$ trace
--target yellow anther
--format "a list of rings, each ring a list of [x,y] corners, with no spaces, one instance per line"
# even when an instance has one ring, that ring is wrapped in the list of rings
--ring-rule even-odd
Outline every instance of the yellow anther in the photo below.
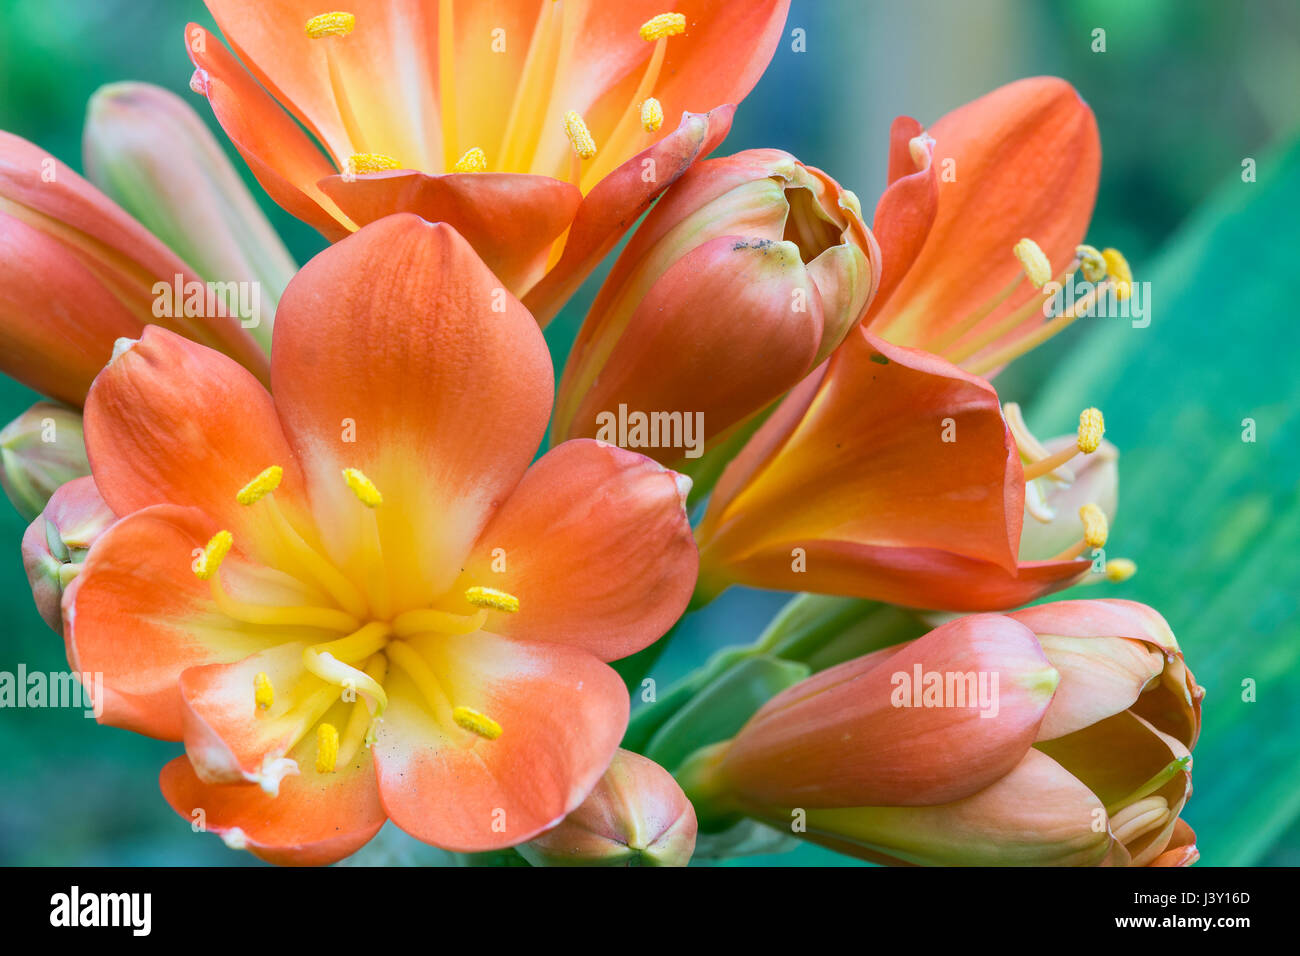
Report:
[[[1137,566],[1134,561],[1124,558],[1114,558],[1106,562],[1105,571],[1108,581],[1115,583],[1120,583],[1129,579],[1137,572]]]
[[[1109,272],[1115,282],[1117,295],[1120,300],[1126,299],[1131,295],[1132,275],[1130,267],[1124,256],[1116,248],[1107,248],[1101,252]]]
[[[274,704],[274,688],[268,675],[264,672],[258,672],[254,678],[254,689],[255,705],[258,709],[267,710]]]
[[[656,41],[671,36],[683,34],[686,28],[686,19],[683,13],[668,12],[659,14],[646,21],[640,28],[639,33],[642,39],[648,42]]]
[[[377,508],[383,501],[383,496],[374,484],[357,468],[348,468],[343,470],[342,474],[348,486],[362,503],[371,508]]]
[[[564,129],[575,153],[581,160],[589,160],[597,154],[597,148],[595,142],[587,126],[578,112],[571,110],[564,115]]]
[[[1100,445],[1105,431],[1104,418],[1101,411],[1094,407],[1083,409],[1080,415],[1077,437],[1077,446],[1080,451],[1087,454],[1094,452]]]
[[[640,108],[640,121],[643,129],[647,132],[657,132],[661,127],[664,119],[664,115],[661,103],[655,97],[649,97],[642,104]]]
[[[497,589],[479,586],[467,588],[464,597],[473,606],[512,613],[517,612],[520,606],[519,600],[516,596]]]
[[[453,167],[453,172],[459,173],[482,172],[487,171],[487,164],[485,152],[479,147],[472,147],[463,154]]]
[[[312,39],[318,39],[331,36],[342,36],[350,34],[355,27],[356,18],[351,12],[335,11],[320,14],[312,17],[306,22],[304,29],[308,37]]]
[[[1079,515],[1084,527],[1084,542],[1090,548],[1100,548],[1104,546],[1108,537],[1108,523],[1105,513],[1094,503],[1088,503],[1080,508]]]
[[[1036,288],[1040,288],[1053,278],[1050,261],[1036,242],[1028,238],[1023,238],[1017,242],[1013,248],[1014,255],[1021,262],[1026,276]]]
[[[318,773],[330,773],[335,772],[339,749],[339,732],[332,724],[322,723],[318,725],[317,736],[317,752],[315,766]]]
[[[462,706],[455,706],[452,715],[456,724],[462,728],[488,740],[494,740],[500,737],[503,732],[501,725],[491,718],[473,709]]]
[[[1107,270],[1107,263],[1102,253],[1092,245],[1082,244],[1076,247],[1076,256],[1080,263],[1080,269],[1088,282],[1096,283],[1105,277]]]
[[[365,174],[385,171],[400,168],[400,163],[393,157],[378,153],[358,153],[351,156],[348,161],[348,171],[354,174]]]
[[[195,562],[194,571],[197,577],[202,580],[207,580],[213,577],[233,545],[233,537],[228,530],[220,530],[211,539]]]
[[[270,466],[243,487],[236,495],[237,502],[242,505],[251,505],[266,495],[276,490],[281,482],[283,474],[282,466]]]

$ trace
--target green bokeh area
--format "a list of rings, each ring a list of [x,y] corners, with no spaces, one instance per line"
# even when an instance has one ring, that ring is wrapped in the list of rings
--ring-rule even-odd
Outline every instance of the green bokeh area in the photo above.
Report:
[[[1137,560],[1140,574],[1119,588],[1092,587],[1073,596],[1115,595],[1149,602],[1167,615],[1206,694],[1204,732],[1195,753],[1195,791],[1187,810],[1206,864],[1300,864],[1300,612],[1300,342],[1294,319],[1295,250],[1300,247],[1300,103],[1300,6],[1288,0],[1076,0],[1072,2],[925,0],[904,4],[859,0],[794,0],[787,31],[804,30],[804,52],[787,35],[766,75],[743,107],[724,150],[776,145],[833,174],[871,206],[883,183],[888,121],[901,112],[926,121],[1000,83],[1035,73],[1057,73],[1075,84],[1097,113],[1105,153],[1102,184],[1089,241],[1124,248],[1140,281],[1150,281],[1152,324],[1141,330],[1120,319],[1088,318],[998,377],[1003,399],[1020,401],[1038,434],[1067,432],[1084,404],[1105,409],[1109,437],[1122,449],[1120,509],[1107,550]],[[160,799],[156,773],[181,747],[104,727],[69,709],[0,709],[0,864],[248,864],[252,858],[192,832]],[[198,0],[0,0],[0,128],[25,136],[77,169],[85,101],[101,83],[145,79],[185,94],[190,68],[180,39],[187,19],[213,25]],[[33,609],[17,548],[24,523],[5,505],[0,507],[0,672],[66,670],[63,646]],[[664,688],[722,646],[752,641],[788,596],[737,590],[687,618],[651,675]],[[388,829],[369,854],[368,862],[449,863]],[[593,293],[597,276],[546,332],[558,367]],[[324,246],[317,235],[258,195],[300,263]],[[845,858],[806,845],[791,853],[734,860],[733,864],[842,864]],[[0,383],[0,422],[19,414],[36,396],[7,380]],[[1242,180],[1244,159],[1257,162],[1257,182]],[[1242,440],[1246,419],[1254,420],[1254,442]],[[1105,30],[1106,51],[1094,51],[1097,29]]]

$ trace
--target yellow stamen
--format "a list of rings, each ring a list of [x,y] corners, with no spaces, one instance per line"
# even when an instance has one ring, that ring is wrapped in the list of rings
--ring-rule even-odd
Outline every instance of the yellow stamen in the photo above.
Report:
[[[575,153],[579,159],[588,160],[596,156],[597,148],[594,140],[588,128],[580,115],[577,111],[571,110],[564,114],[564,129]]]
[[[392,632],[399,637],[408,637],[423,633],[466,634],[475,632],[483,626],[487,618],[487,610],[480,610],[471,615],[463,615],[431,609],[417,609],[400,613],[392,622]]]
[[[661,128],[664,118],[664,114],[661,103],[654,97],[649,97],[642,104],[640,110],[640,119],[642,127],[646,132],[654,133]]]
[[[331,773],[335,771],[339,750],[339,733],[333,725],[328,723],[322,723],[318,726],[317,737],[317,753],[315,765],[317,772],[324,773]]]
[[[1088,407],[1081,412],[1077,437],[1078,450],[1086,454],[1094,452],[1100,445],[1104,432],[1104,418],[1100,410],[1094,407]]]
[[[1032,331],[989,354],[968,364],[963,364],[965,360],[1001,337],[1009,331],[1000,327],[971,345],[962,347],[958,354],[945,356],[951,361],[962,366],[967,371],[976,375],[983,375],[1012,361],[1053,337],[1091,309],[1099,291],[1108,287],[1103,284],[1095,287],[1076,302],[1072,308],[1040,325]],[[1029,306],[1040,308],[1044,299],[1030,301]]]
[[[236,495],[236,499],[239,504],[247,506],[253,504],[269,493],[277,489],[282,480],[283,472],[282,467],[273,465],[263,471],[240,490]]]
[[[1041,289],[1052,277],[1052,271],[1050,262],[1041,248],[1032,239],[1023,238],[1013,246],[1013,252],[1022,265],[1026,276],[1035,287]]]
[[[387,708],[388,700],[386,693],[381,685],[363,671],[337,659],[330,652],[321,652],[312,647],[303,650],[302,660],[304,667],[311,673],[327,683],[339,688],[351,687],[358,693],[368,696],[375,702],[376,714],[381,714]]]
[[[1071,460],[1079,453],[1090,454],[1099,448],[1104,432],[1104,419],[1099,409],[1087,408],[1081,413],[1079,427],[1075,446],[1066,448],[1024,466],[1024,479],[1030,481],[1054,471]]]
[[[379,153],[356,153],[350,157],[347,164],[349,172],[355,175],[374,173],[400,168],[400,163],[393,157]]]
[[[383,501],[382,495],[374,484],[357,468],[348,468],[343,470],[342,474],[348,486],[362,503],[372,509],[378,507]]]
[[[1102,253],[1092,245],[1082,244],[1076,247],[1076,256],[1080,263],[1080,268],[1086,281],[1096,283],[1107,275],[1107,263]]]
[[[486,155],[480,147],[472,147],[463,154],[453,167],[453,172],[459,173],[482,172],[487,170]]]
[[[258,709],[267,710],[274,704],[274,688],[268,675],[264,672],[258,672],[254,679],[255,705]]]
[[[639,29],[639,33],[642,39],[648,42],[652,42],[668,37],[683,34],[686,28],[686,19],[683,13],[668,12],[659,14],[646,21]]]
[[[1121,583],[1132,577],[1137,571],[1137,566],[1134,561],[1124,558],[1115,558],[1107,561],[1105,571],[1107,580],[1113,583]]]
[[[220,530],[213,536],[196,562],[195,571],[196,576],[202,580],[212,579],[233,545],[233,536],[228,530]]]
[[[467,588],[464,597],[470,604],[478,607],[513,613],[519,610],[520,602],[516,596],[497,589],[479,586]]]
[[[1103,548],[1108,538],[1108,523],[1105,513],[1094,503],[1089,503],[1082,506],[1079,511],[1079,515],[1084,527],[1084,544],[1090,548]]]
[[[311,576],[349,613],[356,617],[365,617],[367,612],[367,602],[357,587],[332,564],[303,539],[280,510],[273,495],[264,499],[262,507],[268,510],[276,531],[284,544],[307,569]]]
[[[1126,299],[1131,295],[1132,275],[1130,267],[1124,256],[1116,248],[1107,248],[1101,252],[1108,269],[1109,274],[1114,278],[1117,298],[1122,301]]]
[[[458,706],[453,709],[453,719],[458,726],[488,740],[494,740],[500,737],[503,732],[501,725],[488,716],[470,708],[462,706]]]
[[[354,30],[356,19],[353,13],[341,11],[334,11],[321,14],[311,17],[306,23],[304,27],[307,36],[313,39],[319,39],[331,36],[344,36],[349,34]]]
[[[422,654],[407,642],[395,641],[385,650],[390,662],[404,672],[412,681],[437,719],[444,724],[449,720],[453,719],[449,702],[438,678]]]
[[[212,597],[220,611],[231,619],[245,623],[264,626],[307,627],[346,632],[354,631],[359,625],[357,619],[340,609],[312,606],[275,606],[257,605],[237,600],[229,595],[222,586],[219,576],[214,573],[209,580]]]
[[[342,734],[338,758],[339,764],[346,767],[350,764],[363,743],[368,743],[374,720],[364,699],[358,699],[352,707],[347,724]],[[366,674],[382,685],[387,669],[387,661],[384,655],[378,654],[363,668]]]
[[[390,629],[389,625],[383,622],[372,621],[350,634],[335,640],[312,646],[316,653],[328,653],[338,659],[346,662],[366,659],[385,647]]]

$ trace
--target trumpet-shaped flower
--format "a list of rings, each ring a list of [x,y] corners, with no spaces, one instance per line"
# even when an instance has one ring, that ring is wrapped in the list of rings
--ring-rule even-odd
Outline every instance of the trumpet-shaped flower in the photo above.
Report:
[[[852,332],[830,360],[789,394],[724,471],[697,531],[701,554],[701,595],[709,598],[731,584],[862,597],[915,607],[962,611],[1007,609],[1077,582],[1091,567],[1084,553],[1104,545],[1108,529],[1105,513],[1091,501],[1079,510],[1074,541],[1058,553],[1034,561],[1019,558],[1027,478],[1097,450],[1103,425],[1097,409],[1085,411],[1073,447],[1045,461],[1034,446],[1022,448],[1003,416],[996,393],[988,383],[925,351],[893,346],[859,329]]]
[[[1009,616],[981,615],[957,619],[908,644],[879,651],[822,672],[771,699],[731,741],[698,752],[679,775],[701,812],[721,819],[738,811],[785,827],[798,819],[811,839],[843,852],[886,863],[982,865],[1186,865],[1196,859],[1193,833],[1178,817],[1191,791],[1191,752],[1199,732],[1201,689],[1196,684],[1163,617],[1134,602],[1107,600],[1043,604]]]
[[[1117,250],[1100,251],[1082,244],[1096,198],[1102,156],[1095,117],[1070,84],[1056,77],[1038,77],[1012,82],[948,114],[927,129],[906,116],[896,120],[891,131],[888,186],[877,205],[873,227],[886,263],[881,288],[864,323],[872,332],[893,343],[926,349],[980,375],[991,375],[1014,358],[1067,327],[1105,295],[1128,296],[1128,286],[1112,289],[1128,272]],[[1079,274],[1091,285],[1078,299],[1060,299],[1059,292]]]
[[[539,834],[577,807],[608,766],[627,720],[627,692],[607,662],[643,648],[666,630],[687,602],[697,566],[679,477],[641,456],[585,440],[561,445],[529,467],[549,415],[553,371],[538,326],[449,226],[401,214],[368,226],[313,259],[287,287],[276,325],[272,369],[274,398],[230,360],[159,328],[123,345],[89,393],[85,429],[95,483],[120,520],[96,542],[62,600],[69,654],[75,667],[104,674],[105,722],[187,745],[161,775],[163,793],[181,815],[202,807],[207,829],[274,862],[318,863],[337,859],[365,843],[388,817],[414,836],[447,849],[474,851],[510,846]]]
[[[643,0],[507,0],[493,3],[440,0],[362,0],[334,12],[301,0],[269,5],[256,0],[207,0],[209,8],[242,66],[214,36],[191,24],[186,39],[196,70],[192,87],[207,97],[218,119],[273,199],[332,239],[393,212],[408,211],[453,224],[543,324],[652,200],[697,158],[709,154],[728,130],[734,105],[752,88],[776,48],[789,0],[691,0],[673,5]],[[666,117],[682,116],[681,124],[665,135],[660,129]],[[326,149],[323,155],[298,123]]]

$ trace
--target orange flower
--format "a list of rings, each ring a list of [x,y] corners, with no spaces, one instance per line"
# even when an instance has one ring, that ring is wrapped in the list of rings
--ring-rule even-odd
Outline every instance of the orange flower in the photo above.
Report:
[[[881,287],[863,324],[889,342],[930,350],[977,374],[987,375],[1070,324],[1116,281],[1127,275],[1126,264],[1106,281],[1109,264],[1123,265],[1122,255],[1081,245],[1094,207],[1100,170],[1100,144],[1094,115],[1070,84],[1055,77],[1037,77],[1010,83],[946,115],[928,129],[906,116],[896,120],[891,131],[888,187],[877,204],[873,228],[885,261]],[[1045,317],[1064,300],[1053,299],[1057,289],[1077,272],[1098,285],[1092,299],[1081,298],[1046,322]]]
[[[456,851],[498,849],[531,838],[577,808],[613,757],[628,716],[627,692],[607,662],[643,648],[670,627],[687,602],[697,567],[678,476],[640,456],[590,441],[566,442],[529,466],[548,419],[554,375],[539,328],[451,227],[402,214],[373,224],[314,258],[291,282],[280,304],[271,366],[275,398],[230,360],[158,328],[122,349],[93,385],[86,407],[86,436],[95,482],[119,521],[96,542],[62,600],[69,657],[76,667],[104,674],[104,722],[186,744],[187,755],[168,764],[160,778],[166,798],[186,819],[201,807],[207,828],[273,862],[322,863],[355,851],[389,818],[420,839]]]
[[[701,554],[701,597],[712,597],[731,584],[862,597],[915,607],[965,611],[1006,609],[1077,582],[1091,568],[1081,554],[1106,542],[1106,515],[1093,506],[1080,516],[1077,542],[1044,560],[1019,561],[1026,481],[1100,446],[1102,425],[1095,408],[1084,414],[1075,447],[1040,461],[1033,449],[1021,448],[1006,423],[992,385],[924,351],[893,346],[859,329],[853,331],[827,363],[792,391],[722,473],[697,532]]]
[[[694,161],[712,151],[728,130],[734,105],[752,88],[776,48],[789,0],[688,0],[673,5],[651,0],[507,0],[501,2],[357,0],[345,11],[326,12],[307,0],[269,4],[256,0],[207,0],[220,29],[249,72],[208,32],[191,23],[186,38],[196,69],[193,88],[207,96],[218,119],[274,200],[333,239],[392,212],[409,211],[454,225],[543,325],[650,202]],[[661,137],[660,123],[680,114],[681,126]],[[297,123],[326,148],[325,158]]]
[[[222,309],[195,316],[178,309],[159,314],[156,285],[185,288],[202,280],[155,236],[87,181],[30,142],[0,130],[0,370],[47,396],[80,407],[93,378],[110,358],[116,338],[138,336],[147,323],[163,326],[228,354],[265,381],[268,374],[267,357],[236,316]]]
[[[1179,817],[1191,790],[1191,751],[1199,734],[1202,691],[1191,675],[1169,626],[1155,610],[1135,602],[1107,600],[1046,603],[1009,616],[977,615],[946,623],[920,639],[836,666],[803,681],[770,700],[731,741],[697,751],[678,776],[711,827],[741,813],[784,827],[802,823],[808,839],[876,862],[942,865],[1188,865],[1197,858],[1193,832]]]

